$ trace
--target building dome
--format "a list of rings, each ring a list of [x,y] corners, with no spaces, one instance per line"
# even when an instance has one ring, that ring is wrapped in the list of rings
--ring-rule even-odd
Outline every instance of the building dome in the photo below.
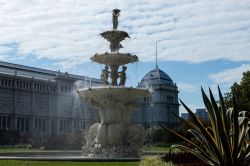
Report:
[[[148,88],[149,86],[156,85],[162,85],[171,86],[175,86],[172,80],[165,72],[161,70],[157,67],[156,68],[152,70],[144,76],[139,85],[139,87],[146,87]]]

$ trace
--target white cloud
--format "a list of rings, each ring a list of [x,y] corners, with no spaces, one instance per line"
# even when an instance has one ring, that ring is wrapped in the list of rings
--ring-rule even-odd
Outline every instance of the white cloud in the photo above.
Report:
[[[197,91],[197,87],[195,85],[187,83],[178,83],[178,85],[177,85],[181,93],[184,92],[196,92]]]
[[[227,86],[231,86],[234,82],[238,82],[240,81],[242,77],[242,73],[246,71],[250,70],[250,64],[244,64],[239,67],[231,69],[228,69],[217,73],[211,74],[209,75],[209,79],[211,79],[214,83],[219,84],[221,84]]]
[[[110,0],[100,2],[99,0],[85,1],[73,0],[62,0],[56,1],[46,0],[42,1],[18,0],[6,1],[8,0],[1,0],[0,5],[0,59],[8,59],[12,54],[6,55],[6,51],[1,50],[2,45],[9,52],[13,52],[19,56],[25,58],[29,55],[40,58],[55,60],[64,67],[65,62],[69,64],[65,67],[68,69],[79,63],[89,61],[89,57],[97,52],[105,52],[108,48],[108,43],[102,39],[99,35],[102,31],[111,29],[111,12],[113,8],[119,8],[122,10],[119,20],[119,29],[126,30],[132,38],[123,42],[124,47],[123,51],[137,54],[141,60],[148,61],[154,60],[155,41],[159,41],[158,45],[159,60],[188,61],[186,62],[196,63],[213,60],[222,59],[234,61],[250,61],[250,11],[249,9],[250,5],[249,1],[245,0],[240,1],[230,0],[213,1],[207,0],[200,1],[186,0],[171,1],[159,0],[140,0],[136,1],[130,0],[124,0],[120,1]],[[13,49],[12,44],[18,45]]]

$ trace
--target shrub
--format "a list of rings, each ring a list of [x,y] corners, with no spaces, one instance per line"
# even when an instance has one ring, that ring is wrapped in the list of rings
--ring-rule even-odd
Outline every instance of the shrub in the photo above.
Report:
[[[41,151],[43,151],[47,149],[43,146],[41,147],[40,148]]]
[[[154,143],[153,146],[158,147],[169,147],[173,144],[171,144],[167,142],[156,142],[158,143]]]
[[[173,164],[177,165],[181,165],[181,164],[185,165],[192,164],[192,166],[196,165],[205,166],[205,165],[199,158],[192,154],[187,152],[181,152],[183,151],[177,152],[173,152],[173,154],[170,150],[168,154],[167,152],[166,154],[160,157],[166,162],[170,162],[170,160]]]
[[[13,147],[17,148],[21,148],[32,149],[33,146],[30,144],[18,144]]]
[[[210,89],[209,88],[210,96],[210,100],[201,88],[204,103],[208,112],[211,125],[211,127],[205,127],[204,125],[194,113],[181,101],[182,104],[191,116],[192,122],[179,117],[178,118],[189,127],[188,131],[193,137],[195,141],[190,140],[179,134],[174,131],[168,130],[189,144],[191,146],[181,145],[173,145],[172,147],[191,153],[199,158],[207,164],[211,165],[234,166],[238,166],[249,165],[250,155],[250,146],[248,143],[249,140],[248,136],[249,128],[249,124],[248,113],[244,111],[239,111],[235,99],[233,101],[233,108],[227,109],[222,95],[220,90],[218,86],[220,100],[218,105]]]
[[[45,144],[42,144],[48,148],[46,149],[53,150],[81,150],[82,146],[83,146],[82,143],[83,139],[82,132],[74,133],[69,133],[63,132],[65,133],[60,133],[59,135],[50,137],[49,140],[48,138]]]
[[[27,144],[26,147],[26,149],[32,149],[34,147],[30,144]]]

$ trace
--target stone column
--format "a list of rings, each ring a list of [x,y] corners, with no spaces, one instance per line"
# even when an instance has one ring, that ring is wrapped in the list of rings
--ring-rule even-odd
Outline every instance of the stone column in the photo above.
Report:
[[[12,118],[11,116],[12,122],[13,122],[11,126],[11,130],[17,130],[17,115],[16,117],[17,111],[17,94],[18,96],[17,91],[18,91],[17,88],[17,82],[16,84],[17,79],[15,79],[14,89],[13,94],[13,107]]]
[[[51,136],[53,134],[51,132],[52,128],[51,130],[52,120],[52,115],[51,100],[51,93],[48,87],[48,110],[49,108],[48,113],[48,118],[47,122],[48,122],[46,127],[47,131],[47,134]],[[49,83],[47,86],[49,87]]]
[[[34,81],[34,77],[32,77],[32,83],[31,98],[31,118],[30,122],[31,120],[31,124],[30,128],[33,133],[35,130],[35,94]]]
[[[60,119],[58,114],[59,112],[60,107],[60,103],[59,99],[60,91],[61,84],[59,80],[57,80],[56,95],[56,108],[55,117],[56,115],[55,122],[55,127],[56,135],[58,135],[60,131]]]

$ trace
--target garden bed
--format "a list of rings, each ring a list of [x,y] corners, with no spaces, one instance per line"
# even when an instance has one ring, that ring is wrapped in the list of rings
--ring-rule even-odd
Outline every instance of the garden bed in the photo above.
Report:
[[[184,152],[174,152],[174,153],[170,151],[171,152],[167,153],[166,154],[161,156],[162,160],[166,162],[170,162],[170,161],[177,166],[206,166],[206,164],[202,162],[199,158],[190,153]]]

